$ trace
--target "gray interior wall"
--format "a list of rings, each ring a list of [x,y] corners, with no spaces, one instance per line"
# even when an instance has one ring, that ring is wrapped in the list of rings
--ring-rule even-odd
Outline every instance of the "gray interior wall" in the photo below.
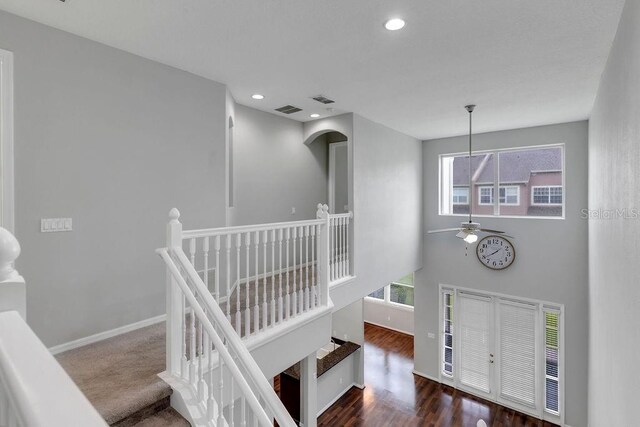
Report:
[[[183,222],[187,228],[224,225],[224,86],[0,11],[0,48],[14,52],[15,124],[15,189],[16,235],[23,249],[16,266],[27,281],[29,323],[46,345],[55,345],[165,313],[165,290],[164,269],[153,250],[163,245],[168,211],[175,206],[181,210]],[[40,233],[40,218],[73,217],[73,232]]]
[[[327,203],[328,153],[326,144],[303,145],[303,123],[236,104],[234,133],[235,205],[233,211],[233,224],[238,225],[284,221],[294,221],[316,218],[317,203]],[[291,207],[296,207],[296,214],[291,214]]]
[[[625,426],[638,425],[637,404],[640,393],[640,373],[636,367],[640,351],[640,317],[638,309],[640,302],[640,265],[638,261],[640,234],[640,219],[606,214],[612,210],[626,210],[631,215],[631,209],[640,209],[640,101],[638,97],[640,88],[640,1],[627,0],[617,34],[601,82],[590,121],[589,134],[589,207],[597,216],[589,220],[589,280],[590,286],[589,359],[589,421],[592,426]]]
[[[353,211],[355,216],[353,222],[353,269],[357,277],[356,282],[330,290],[333,302],[339,308],[365,296],[394,280],[418,269],[422,264],[422,191],[422,145],[420,141],[354,114],[353,119]]]
[[[587,426],[588,271],[587,234],[587,221],[581,218],[581,210],[587,206],[587,121],[475,135],[474,149],[481,150],[556,143],[565,143],[566,169],[566,219],[478,218],[484,227],[508,231],[517,238],[513,241],[518,257],[511,267],[502,271],[493,271],[480,264],[475,255],[475,247],[471,246],[466,257],[464,244],[452,234],[425,235],[424,268],[415,275],[415,369],[432,377],[439,377],[438,320],[439,283],[549,301],[565,305],[566,423],[574,427]],[[455,227],[465,218],[438,215],[438,158],[439,154],[464,152],[467,148],[468,140],[466,136],[424,142],[424,202],[426,230]],[[435,339],[428,339],[428,333],[435,333]]]
[[[335,179],[334,188],[334,198],[335,206],[333,207],[335,213],[343,213],[348,212],[348,146],[343,146],[335,147],[335,166],[334,181]]]
[[[378,302],[369,298],[364,298],[364,321],[370,323],[408,334],[414,335],[414,311],[411,309]]]

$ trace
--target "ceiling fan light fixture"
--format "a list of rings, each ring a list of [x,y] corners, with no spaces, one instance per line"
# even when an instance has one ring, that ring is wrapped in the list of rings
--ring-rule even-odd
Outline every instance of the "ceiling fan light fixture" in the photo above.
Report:
[[[470,233],[463,239],[466,243],[471,244],[475,243],[478,239],[478,237],[476,234]]]
[[[403,19],[399,18],[393,18],[388,20],[387,20],[384,25],[387,30],[392,31],[396,31],[401,29],[405,26],[405,22]]]

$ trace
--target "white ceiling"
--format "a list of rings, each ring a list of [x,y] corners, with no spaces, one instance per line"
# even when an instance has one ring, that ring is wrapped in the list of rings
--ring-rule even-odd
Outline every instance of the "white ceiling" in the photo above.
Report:
[[[588,119],[597,87],[615,32],[624,0],[398,0],[133,0],[69,0],[65,3],[53,0],[0,0],[0,9],[227,84],[238,102],[268,111],[289,103],[305,109],[289,117],[304,121],[314,112],[329,114],[322,105],[308,98],[321,93],[336,100],[334,113],[353,112],[423,140],[466,133],[465,103],[476,103],[475,130],[479,132]],[[388,17],[402,16],[408,24],[399,32],[387,32],[382,25]],[[263,101],[253,101],[249,95],[258,92],[267,96]]]

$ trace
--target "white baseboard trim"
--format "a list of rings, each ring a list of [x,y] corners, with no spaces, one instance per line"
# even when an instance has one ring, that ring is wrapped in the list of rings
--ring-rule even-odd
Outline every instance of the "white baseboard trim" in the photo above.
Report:
[[[323,413],[328,409],[347,392],[353,387],[364,388],[359,386],[354,382],[355,383],[353,383],[349,385],[325,406],[325,407],[318,411],[317,416],[320,417],[322,413]]]
[[[364,322],[367,323],[380,327],[387,329],[407,335],[414,336],[414,334],[413,333],[402,330],[385,325],[370,321],[365,319]]]
[[[431,376],[421,372],[417,371],[414,369],[412,372],[416,375],[434,381],[438,383],[441,383],[441,381],[437,378]]]
[[[58,345],[49,348],[49,350],[53,355],[94,343],[119,335],[162,322],[166,320],[166,313],[158,316],[154,317],[130,324],[89,336]]]

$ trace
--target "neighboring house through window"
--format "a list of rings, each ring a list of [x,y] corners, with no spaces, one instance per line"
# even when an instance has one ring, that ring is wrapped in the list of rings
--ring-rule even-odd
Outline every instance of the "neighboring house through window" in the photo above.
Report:
[[[561,186],[534,186],[532,193],[532,205],[562,205],[563,201],[563,192]]]
[[[468,187],[456,187],[454,188],[453,189],[453,196],[452,194],[453,199],[452,203],[455,205],[466,205],[469,203],[468,198]]]
[[[440,215],[468,215],[470,208],[469,203],[473,202],[471,209],[474,215],[505,216],[553,217],[564,217],[565,190],[564,185],[564,144],[517,149],[503,149],[474,153],[471,158],[467,155],[446,154],[440,156]],[[494,190],[499,188],[499,199],[495,201]],[[472,189],[468,189],[470,174]]]

